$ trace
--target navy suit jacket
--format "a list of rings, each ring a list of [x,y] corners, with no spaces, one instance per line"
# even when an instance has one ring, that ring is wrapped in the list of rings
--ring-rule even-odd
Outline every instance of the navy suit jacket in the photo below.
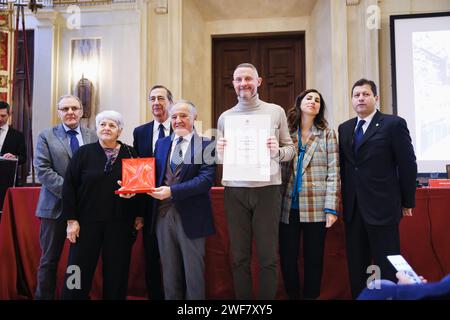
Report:
[[[154,157],[153,146],[153,137],[154,121],[150,122],[135,128],[133,132],[133,147],[137,153],[139,157]],[[151,223],[153,220],[152,214],[153,204],[153,197],[147,197],[148,199],[143,206],[144,214],[144,219],[147,221],[144,225],[144,232],[150,231],[151,232],[154,230],[151,225]],[[170,135],[173,131],[170,126]]]
[[[2,148],[0,151],[0,155],[3,155],[7,153],[10,153],[18,157],[18,164],[21,165],[25,163],[27,159],[27,152],[24,135],[19,131],[16,130],[9,126]]]
[[[371,289],[365,288],[359,296],[357,300],[438,300],[443,299],[447,300],[450,299],[450,274],[438,282],[418,284],[410,284],[398,285],[389,281],[385,282],[381,281],[381,289]]]
[[[172,201],[181,218],[182,224],[187,237],[193,239],[207,236],[215,233],[212,211],[212,207],[209,192],[214,182],[215,176],[214,145],[211,141],[194,134],[185,156],[185,162],[182,166],[179,183],[171,185]],[[172,143],[172,135],[157,141],[155,150],[156,166],[156,181],[157,187],[163,186],[164,178],[166,173],[167,161],[170,161],[170,154]],[[153,212],[154,221],[152,222],[155,226],[159,201],[154,201]],[[205,156],[209,158],[205,160]]]
[[[352,153],[353,136],[356,124],[357,118],[350,119],[339,126],[339,140],[340,162],[344,221],[351,221],[354,213],[356,199],[358,207],[366,223],[373,225],[390,225],[398,223],[402,216],[401,207],[414,208],[415,202],[417,167],[416,160],[407,125],[405,120],[397,116],[384,114],[377,111],[365,133],[357,154]]]
[[[139,157],[153,157],[153,137],[154,121],[152,121],[134,129],[133,134],[134,141],[133,142],[133,147],[136,151]],[[170,135],[174,131],[170,127]]]

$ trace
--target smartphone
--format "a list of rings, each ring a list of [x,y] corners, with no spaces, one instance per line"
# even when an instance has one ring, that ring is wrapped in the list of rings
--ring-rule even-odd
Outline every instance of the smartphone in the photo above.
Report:
[[[422,281],[416,273],[408,263],[403,257],[402,255],[391,255],[387,256],[388,259],[398,272],[399,271],[403,272],[406,274],[416,283],[422,283]]]

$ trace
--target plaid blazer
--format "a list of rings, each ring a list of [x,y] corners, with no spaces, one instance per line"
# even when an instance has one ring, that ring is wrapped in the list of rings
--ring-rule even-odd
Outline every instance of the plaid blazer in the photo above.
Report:
[[[324,209],[327,208],[338,212],[339,208],[341,181],[340,183],[339,164],[339,156],[337,140],[334,130],[330,129],[321,130],[313,126],[311,135],[306,144],[306,149],[303,160],[302,169],[302,188],[299,194],[300,222],[322,222],[326,221]],[[281,164],[282,176],[282,183],[281,187],[282,199],[282,203],[281,222],[288,224],[292,198],[292,191],[295,182],[294,178],[297,173],[298,150],[293,160]],[[297,132],[293,139],[298,149],[297,137]]]

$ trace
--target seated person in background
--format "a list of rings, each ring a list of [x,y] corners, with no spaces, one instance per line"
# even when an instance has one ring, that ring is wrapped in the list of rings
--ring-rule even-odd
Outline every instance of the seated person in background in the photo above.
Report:
[[[359,296],[357,300],[450,300],[450,273],[448,275],[438,282],[429,283],[422,277],[423,284],[416,284],[409,276],[402,272],[397,272],[396,276],[398,280],[397,284],[388,280],[380,280],[379,283],[374,282],[369,287],[364,289]],[[377,290],[376,285],[380,285]]]

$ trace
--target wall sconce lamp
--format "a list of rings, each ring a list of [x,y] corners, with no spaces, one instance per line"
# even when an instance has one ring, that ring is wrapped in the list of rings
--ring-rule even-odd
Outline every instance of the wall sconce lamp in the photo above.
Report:
[[[157,0],[156,3],[155,9],[154,10],[156,14],[167,14],[168,12],[168,0]]]

